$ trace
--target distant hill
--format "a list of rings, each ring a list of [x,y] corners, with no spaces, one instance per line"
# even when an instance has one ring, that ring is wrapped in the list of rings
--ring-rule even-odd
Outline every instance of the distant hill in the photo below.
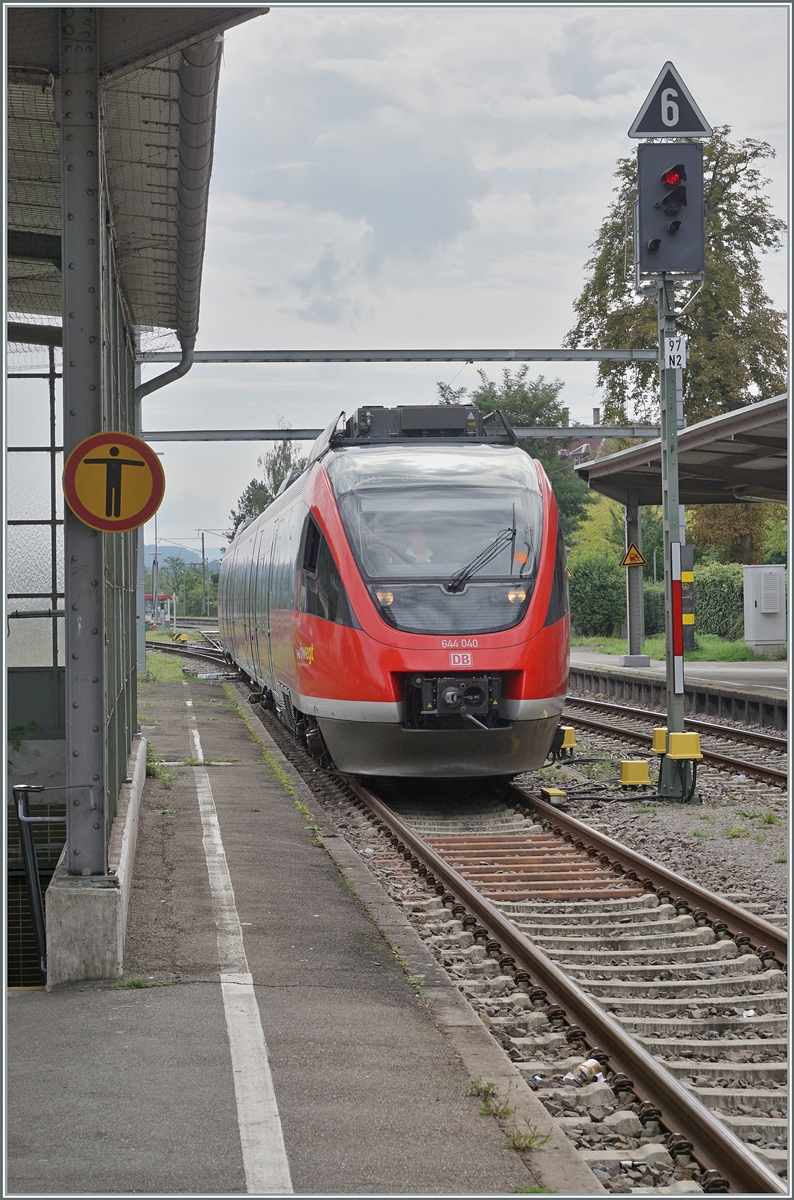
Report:
[[[158,555],[161,566],[168,557],[177,557],[189,564],[201,564],[201,551],[185,547],[172,545],[161,541],[158,546]],[[226,547],[205,545],[205,556],[208,563],[218,564]],[[150,569],[153,563],[155,548],[154,544],[144,546],[145,554],[145,566]]]

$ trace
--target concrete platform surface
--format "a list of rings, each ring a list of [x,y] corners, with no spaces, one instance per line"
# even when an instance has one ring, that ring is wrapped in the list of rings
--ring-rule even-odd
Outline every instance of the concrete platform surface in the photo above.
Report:
[[[177,766],[172,786],[150,777],[145,786],[127,935],[125,982],[150,986],[83,985],[54,991],[12,991],[8,1007],[8,1113],[7,1194],[222,1194],[289,1189],[253,1186],[241,1142],[245,1101],[238,1081],[250,1064],[230,1054],[230,992],[245,974],[228,975],[235,924],[261,1018],[292,1188],[302,1194],[508,1194],[536,1183],[520,1156],[504,1147],[504,1132],[468,1092],[470,1078],[452,1043],[421,1004],[400,963],[298,808],[287,775],[247,730],[229,694],[217,681],[142,685],[142,726],[162,760],[208,764]],[[224,852],[233,889],[232,912],[219,905],[216,875]],[[208,778],[223,846],[213,843],[199,789]],[[219,955],[227,958],[222,992]]]
[[[684,666],[685,684],[706,684],[736,688],[759,695],[768,694],[778,697],[788,693],[788,665],[786,661],[750,662],[686,662]],[[664,678],[665,672],[665,662],[652,659],[649,667],[624,667],[619,664],[618,656],[599,653],[584,647],[572,646],[570,656],[571,667],[577,666]]]

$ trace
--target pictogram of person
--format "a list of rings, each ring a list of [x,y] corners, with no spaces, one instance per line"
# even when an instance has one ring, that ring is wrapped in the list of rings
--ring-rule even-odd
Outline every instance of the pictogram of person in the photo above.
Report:
[[[112,445],[109,450],[109,458],[86,458],[82,461],[88,465],[106,465],[106,517],[114,517],[119,518],[121,513],[121,496],[122,470],[123,466],[144,467],[146,463],[136,460],[128,460],[119,458],[120,451],[118,447]]]

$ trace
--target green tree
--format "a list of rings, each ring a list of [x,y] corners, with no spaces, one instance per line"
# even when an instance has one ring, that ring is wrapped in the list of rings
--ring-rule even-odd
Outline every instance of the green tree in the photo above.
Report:
[[[166,558],[160,568],[160,577],[159,592],[167,591],[181,597],[183,593],[185,580],[188,568],[186,563],[181,557],[173,555]]]
[[[263,479],[252,478],[238,500],[236,509],[231,511],[230,516],[232,524],[226,535],[229,541],[233,540],[241,524],[248,519],[258,516],[272,502],[283,482],[293,469],[303,469],[307,459],[298,457],[295,443],[286,439],[277,443],[273,450],[258,458],[257,464],[263,471]],[[287,430],[291,426],[280,417],[278,423],[279,428]]]
[[[523,364],[514,374],[504,368],[501,383],[490,380],[482,369],[478,371],[482,383],[470,392],[465,388],[453,389],[449,384],[437,383],[441,404],[476,404],[485,414],[500,409],[513,427],[541,427],[562,426],[567,423],[567,410],[558,398],[564,384],[559,380],[546,380],[542,375],[533,380],[528,379],[528,364]],[[563,537],[567,540],[580,524],[592,499],[586,483],[575,475],[570,459],[560,457],[559,451],[571,445],[569,439],[524,439],[518,444],[529,454],[541,463],[549,476],[559,508]]]
[[[264,480],[255,477],[248,484],[239,498],[236,509],[230,512],[231,527],[226,533],[227,540],[232,541],[236,535],[238,529],[245,521],[258,515],[271,503],[274,497]]]
[[[775,520],[776,511],[782,511],[785,520],[785,510],[770,504],[741,503],[730,505],[721,504],[693,506],[687,513],[687,531],[691,542],[694,546],[698,561],[729,563],[758,564],[770,560],[767,556],[768,529],[770,522]],[[785,523],[783,529],[783,548],[785,551]],[[786,561],[778,557],[770,561]],[[770,553],[775,546],[769,546]]]
[[[693,282],[678,288],[679,329],[689,338],[689,365],[684,374],[684,404],[689,424],[786,392],[785,314],[775,310],[763,287],[759,255],[781,247],[785,223],[773,214],[759,163],[776,155],[770,144],[753,139],[730,142],[730,127],[722,125],[704,145],[704,184],[706,243],[704,287],[695,295],[699,285]],[[633,203],[637,185],[636,156],[617,160],[615,197],[595,239],[586,286],[575,303],[576,323],[563,343],[571,347],[656,348],[657,338],[656,299],[636,295],[633,277]],[[602,392],[604,422],[658,421],[658,378],[656,364],[601,363],[597,371]]]
[[[769,505],[765,526],[763,549],[765,563],[786,563],[788,546],[787,531],[787,509],[780,505]]]

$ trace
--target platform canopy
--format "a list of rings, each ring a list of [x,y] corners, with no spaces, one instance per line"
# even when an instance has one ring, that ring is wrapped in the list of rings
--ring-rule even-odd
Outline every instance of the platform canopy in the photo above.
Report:
[[[787,433],[788,429],[788,396],[783,394],[707,420],[680,431],[678,440],[680,502],[687,505],[740,503],[749,501],[787,504],[788,489]],[[604,457],[580,463],[575,469],[592,489],[626,505],[630,494],[636,494],[639,505],[659,505],[662,500],[661,463],[661,441],[656,439]]]
[[[185,337],[195,336],[220,62],[220,37],[224,30],[267,12],[268,8],[111,6],[97,9],[106,171],[119,276],[132,324],[172,329]],[[40,7],[8,7],[8,280],[9,340],[53,343],[55,318],[61,317],[61,141],[59,105],[59,22],[65,9]],[[186,72],[185,57],[199,63]],[[215,54],[200,53],[215,42]],[[82,10],[73,9],[77,25]],[[36,336],[35,325],[46,327]]]

